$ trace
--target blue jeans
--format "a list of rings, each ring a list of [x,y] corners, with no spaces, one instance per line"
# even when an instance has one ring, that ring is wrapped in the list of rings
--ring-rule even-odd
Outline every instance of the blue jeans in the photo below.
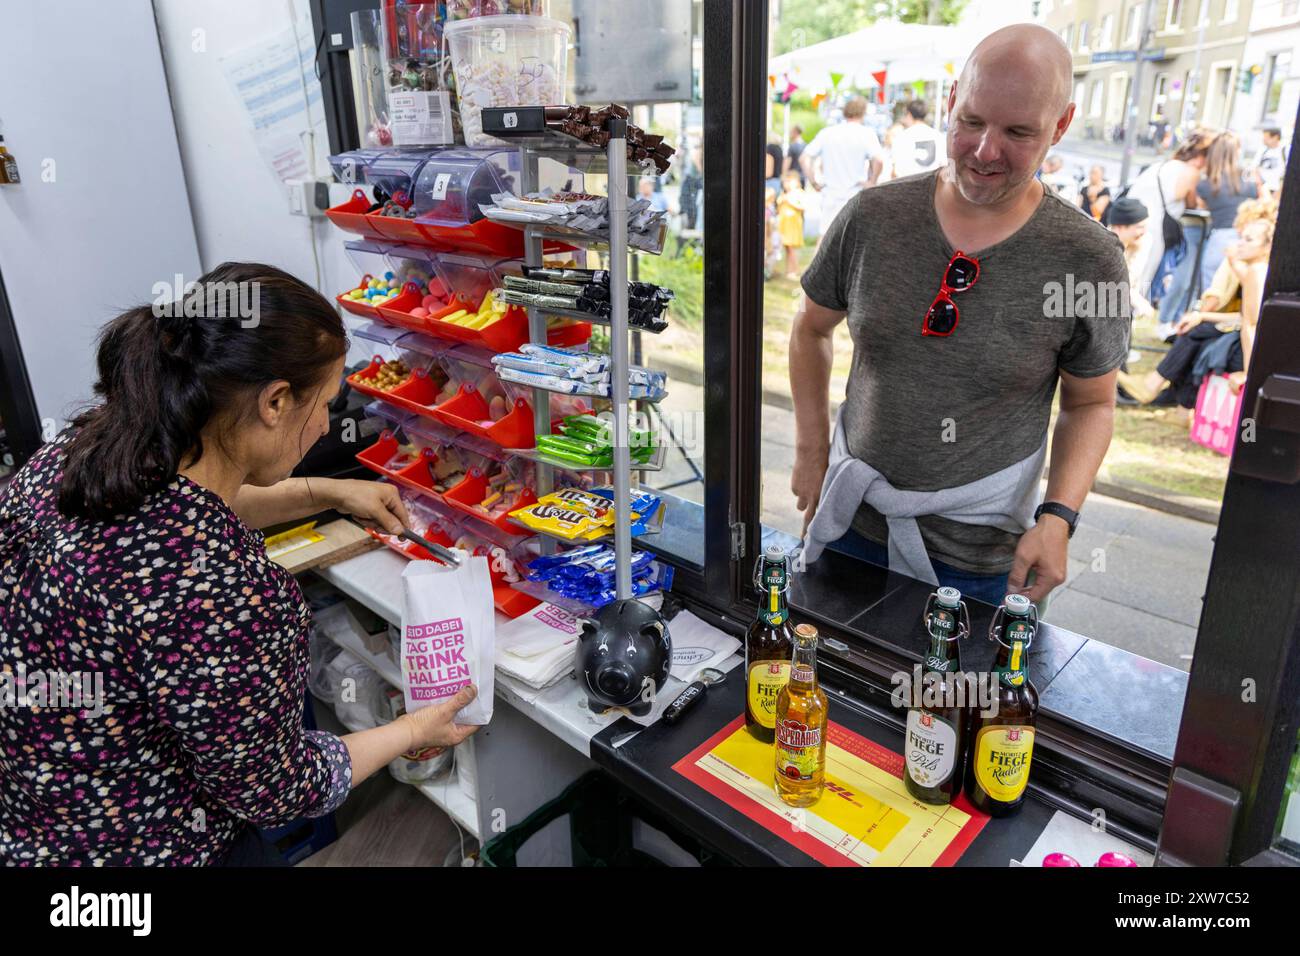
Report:
[[[1201,270],[1201,286],[1202,292],[1210,287],[1215,273],[1226,257],[1226,251],[1230,246],[1238,241],[1237,231],[1231,227],[1211,229],[1203,256]],[[1219,303],[1221,308],[1226,303]]]
[[[1193,290],[1196,278],[1196,251],[1201,242],[1203,231],[1200,226],[1186,226],[1184,230],[1186,248],[1182,258],[1174,269],[1169,287],[1159,301],[1158,318],[1159,323],[1175,323],[1182,317],[1183,313],[1195,304],[1195,298],[1189,295]]]
[[[1001,604],[1007,593],[1008,574],[983,575],[952,567],[931,558],[931,562],[940,585],[957,588],[964,597],[975,599],[994,606]],[[839,539],[826,545],[830,549],[851,557],[884,567],[888,567],[888,551],[886,547],[869,540],[851,528]]]

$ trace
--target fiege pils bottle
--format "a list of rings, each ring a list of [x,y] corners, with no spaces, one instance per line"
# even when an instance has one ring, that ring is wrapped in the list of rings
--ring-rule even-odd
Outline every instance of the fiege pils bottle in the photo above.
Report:
[[[828,702],[825,692],[818,685],[816,667],[817,629],[805,623],[794,628],[794,645],[789,679],[778,698],[775,721],[775,784],[778,795],[789,806],[806,807],[816,803],[824,791],[826,758]]]
[[[745,641],[746,709],[745,717],[747,730],[760,741],[771,743],[774,739],[777,698],[789,677],[793,644],[793,636],[786,599],[790,573],[788,557],[780,546],[768,546],[760,561],[756,582],[759,591],[760,605],[758,616],[747,632]]]
[[[962,788],[967,725],[965,699],[958,700],[956,685],[961,676],[960,643],[969,632],[969,615],[958,589],[941,586],[928,600],[923,618],[930,645],[922,666],[922,699],[911,701],[906,718],[904,755],[906,764],[905,787],[914,798],[930,804],[948,804]]]

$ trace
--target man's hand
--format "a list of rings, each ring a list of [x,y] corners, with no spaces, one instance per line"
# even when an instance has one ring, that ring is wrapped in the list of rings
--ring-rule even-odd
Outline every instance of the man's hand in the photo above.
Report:
[[[410,519],[395,486],[379,482],[364,480],[335,480],[330,483],[330,505],[336,510],[356,517],[364,523],[374,525],[391,534],[400,534],[404,526],[409,526]]]
[[[803,450],[796,450],[791,480],[791,490],[795,496],[797,509],[804,514],[802,536],[806,535],[808,526],[815,514],[819,501],[822,484],[828,467],[829,449],[822,447],[817,449]]]
[[[1024,593],[1031,601],[1039,602],[1067,579],[1069,526],[1062,518],[1045,513],[1036,525],[1021,537],[1015,553],[1013,565],[1008,578],[1008,593]],[[1032,573],[1033,585],[1027,587],[1026,582]]]

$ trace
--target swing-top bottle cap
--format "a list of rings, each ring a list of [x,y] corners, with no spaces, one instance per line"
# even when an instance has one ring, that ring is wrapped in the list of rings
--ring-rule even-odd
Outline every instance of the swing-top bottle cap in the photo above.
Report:
[[[766,547],[764,553],[764,557],[766,561],[774,563],[783,562],[786,558],[786,551],[782,546],[774,544]]]
[[[956,608],[960,607],[961,601],[961,592],[956,588],[944,586],[939,588],[936,592],[936,600],[939,605],[950,608]]]
[[[1003,603],[1007,613],[1015,615],[1027,615],[1030,613],[1031,603],[1027,597],[1021,594],[1009,594],[1005,596]]]

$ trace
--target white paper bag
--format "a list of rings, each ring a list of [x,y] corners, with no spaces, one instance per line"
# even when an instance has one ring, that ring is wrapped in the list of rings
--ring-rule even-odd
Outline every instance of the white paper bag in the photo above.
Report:
[[[477,697],[457,714],[456,723],[486,725],[492,716],[494,690],[495,616],[488,559],[457,550],[461,563],[455,567],[421,559],[409,563],[403,573],[402,668],[406,710],[410,712],[444,701],[472,682],[477,689]]]

